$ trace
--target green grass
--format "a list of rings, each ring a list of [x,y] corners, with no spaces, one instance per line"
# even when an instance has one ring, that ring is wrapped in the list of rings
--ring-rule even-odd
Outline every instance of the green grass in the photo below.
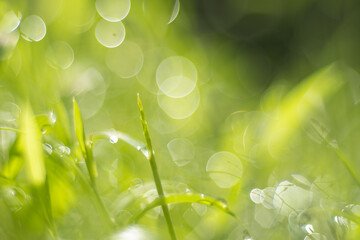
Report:
[[[0,0],[0,239],[13,240],[57,239],[154,240],[170,239],[201,240],[325,239],[329,240],[360,239],[360,168],[358,144],[360,133],[360,56],[357,52],[360,37],[357,33],[360,7],[356,1],[312,0],[291,2],[284,0],[270,1],[170,1],[160,0],[131,2],[110,0],[52,0]],[[117,7],[116,2],[126,4]]]

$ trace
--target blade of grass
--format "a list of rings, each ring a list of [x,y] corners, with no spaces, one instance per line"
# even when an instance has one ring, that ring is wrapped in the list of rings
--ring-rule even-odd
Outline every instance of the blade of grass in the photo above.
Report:
[[[129,135],[125,133],[115,130],[110,130],[94,134],[91,139],[95,144],[97,140],[111,140],[112,136],[116,138],[116,140],[120,140],[128,144],[133,147],[137,150],[141,152],[146,158],[148,158],[146,149],[146,145],[144,143],[137,140],[133,138]]]
[[[50,198],[49,193],[47,188],[45,162],[42,146],[41,131],[36,121],[35,117],[29,104],[24,106],[23,114],[21,115],[20,122],[21,130],[23,133],[21,136],[20,142],[23,149],[25,168],[30,182],[34,188],[34,195],[38,200],[39,206],[35,206],[41,209],[44,215],[44,219],[48,226],[48,229],[53,239],[56,239],[56,230],[54,220],[52,216],[52,211],[50,203]]]
[[[24,109],[23,113],[21,117],[21,131],[25,133],[21,137],[21,145],[23,148],[24,160],[27,174],[31,183],[36,186],[41,186],[45,181],[45,174],[46,176],[44,159],[42,151],[41,136],[41,132],[34,118],[31,108],[29,104],[27,104]]]
[[[92,184],[95,184],[95,180],[98,174],[97,171],[96,165],[93,158],[92,153],[92,143],[90,142],[89,141],[86,145],[86,140],[85,136],[84,127],[80,111],[77,103],[74,97],[73,99],[74,121],[75,126],[75,130],[76,136],[80,146],[81,151],[85,160],[86,164]]]
[[[173,194],[166,196],[163,197],[163,199],[158,198],[156,199],[147,206],[137,215],[133,218],[133,221],[136,222],[142,217],[143,217],[146,212],[156,207],[160,206],[162,201],[166,203],[167,204],[171,204],[192,203],[197,203],[202,204],[208,206],[213,206],[235,218],[236,218],[236,215],[231,211],[229,209],[227,205],[221,201],[215,199],[211,197],[203,195],[204,194],[195,194],[188,193],[184,194]]]
[[[108,226],[113,227],[113,222],[99,194],[98,190],[96,186],[96,182],[95,180],[98,174],[95,162],[93,156],[93,141],[86,141],[83,122],[79,108],[75,98],[73,98],[74,121],[75,127],[76,136],[78,140],[88,171],[90,178],[90,184],[96,200],[100,209],[100,212]],[[77,173],[81,173],[81,171],[76,166]]]
[[[172,240],[176,240],[176,236],[175,232],[168,207],[165,201],[164,202],[164,197],[165,197],[157,167],[155,159],[151,141],[149,131],[149,129],[146,121],[142,103],[139,94],[137,96],[139,110],[140,112],[140,117],[143,130],[144,138],[145,136],[147,151],[147,157],[150,163],[151,168],[153,175],[156,187],[159,197],[160,204],[162,208],[167,225],[170,236]]]

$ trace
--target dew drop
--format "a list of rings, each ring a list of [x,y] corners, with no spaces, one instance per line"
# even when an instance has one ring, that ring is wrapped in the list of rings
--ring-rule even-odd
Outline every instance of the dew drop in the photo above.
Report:
[[[111,135],[109,139],[110,139],[110,142],[114,144],[118,142],[118,137],[115,135]]]
[[[70,155],[71,151],[69,147],[63,145],[59,145],[58,147],[57,145],[57,150],[60,156],[69,155]]]
[[[44,149],[50,156],[53,152],[53,147],[49,144],[45,143],[46,144],[43,144]]]
[[[304,230],[309,234],[310,234],[314,233],[314,229],[312,225],[310,224],[306,224],[308,225],[303,226]]]

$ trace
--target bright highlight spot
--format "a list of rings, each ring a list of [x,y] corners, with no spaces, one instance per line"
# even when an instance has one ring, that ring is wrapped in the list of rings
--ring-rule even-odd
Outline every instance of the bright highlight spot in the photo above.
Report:
[[[148,235],[150,234],[143,229],[137,226],[130,226],[124,230],[114,235],[109,239],[112,240],[143,240],[154,239],[150,236]]]
[[[206,171],[210,174],[210,178],[221,188],[229,188],[233,186],[238,182],[242,175],[242,165],[240,159],[232,153],[228,152],[218,152],[209,159],[206,167]]]
[[[130,0],[97,0],[96,3],[96,8],[99,14],[106,20],[112,22],[118,22],[125,18],[128,14],[130,10]]]
[[[106,63],[110,70],[115,73],[122,78],[129,78],[137,75],[140,71],[143,65],[143,55],[142,51],[139,46],[135,43],[127,41],[125,41],[118,47],[109,51],[106,57]]]
[[[104,46],[109,48],[113,48],[118,46],[124,41],[125,37],[125,28],[122,22],[110,22],[103,20],[101,20],[97,25],[95,30],[95,34],[98,41]]]
[[[35,41],[37,42],[41,40],[45,37],[46,33],[46,26],[44,22],[39,16],[33,15],[28,17],[23,20],[20,26],[20,30],[23,38],[26,40],[31,41]]]

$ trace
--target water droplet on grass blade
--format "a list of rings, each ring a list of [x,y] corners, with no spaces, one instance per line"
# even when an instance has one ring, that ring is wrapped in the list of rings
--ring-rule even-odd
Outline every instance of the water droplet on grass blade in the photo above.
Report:
[[[45,143],[44,145],[43,143],[43,147],[46,152],[50,155],[53,153],[53,147],[49,144]]]
[[[36,41],[36,42],[41,40],[45,37],[46,33],[46,26],[44,22],[39,16],[33,15],[26,18],[21,22],[20,29],[22,36],[25,40],[32,41]]]
[[[113,144],[118,142],[118,137],[115,135],[111,135],[109,138],[110,142],[113,143]]]
[[[96,27],[95,32],[96,39],[104,46],[110,48],[114,48],[118,46],[124,41],[125,37],[125,28],[122,22],[108,22],[104,20],[100,20]]]
[[[307,225],[303,226],[304,231],[309,234],[310,234],[314,233],[314,229],[313,225],[309,224],[305,224]]]
[[[195,154],[195,150],[193,145],[189,140],[182,138],[177,138],[170,141],[167,145],[167,147],[171,156],[173,161],[179,166],[183,166],[187,164],[194,158]]]
[[[69,147],[62,145],[58,145],[56,148],[58,153],[59,153],[60,156],[69,155],[70,155],[71,151]]]
[[[130,10],[130,6],[131,6],[130,0],[97,0],[96,3],[96,8],[99,14],[106,20],[112,22],[116,22],[120,21],[125,18],[128,14]]]
[[[210,175],[212,179],[219,187],[224,188],[228,188],[234,186],[239,180],[242,175],[242,165],[240,160],[233,154],[229,152],[218,152],[212,156],[209,160],[207,164],[206,170]]]

